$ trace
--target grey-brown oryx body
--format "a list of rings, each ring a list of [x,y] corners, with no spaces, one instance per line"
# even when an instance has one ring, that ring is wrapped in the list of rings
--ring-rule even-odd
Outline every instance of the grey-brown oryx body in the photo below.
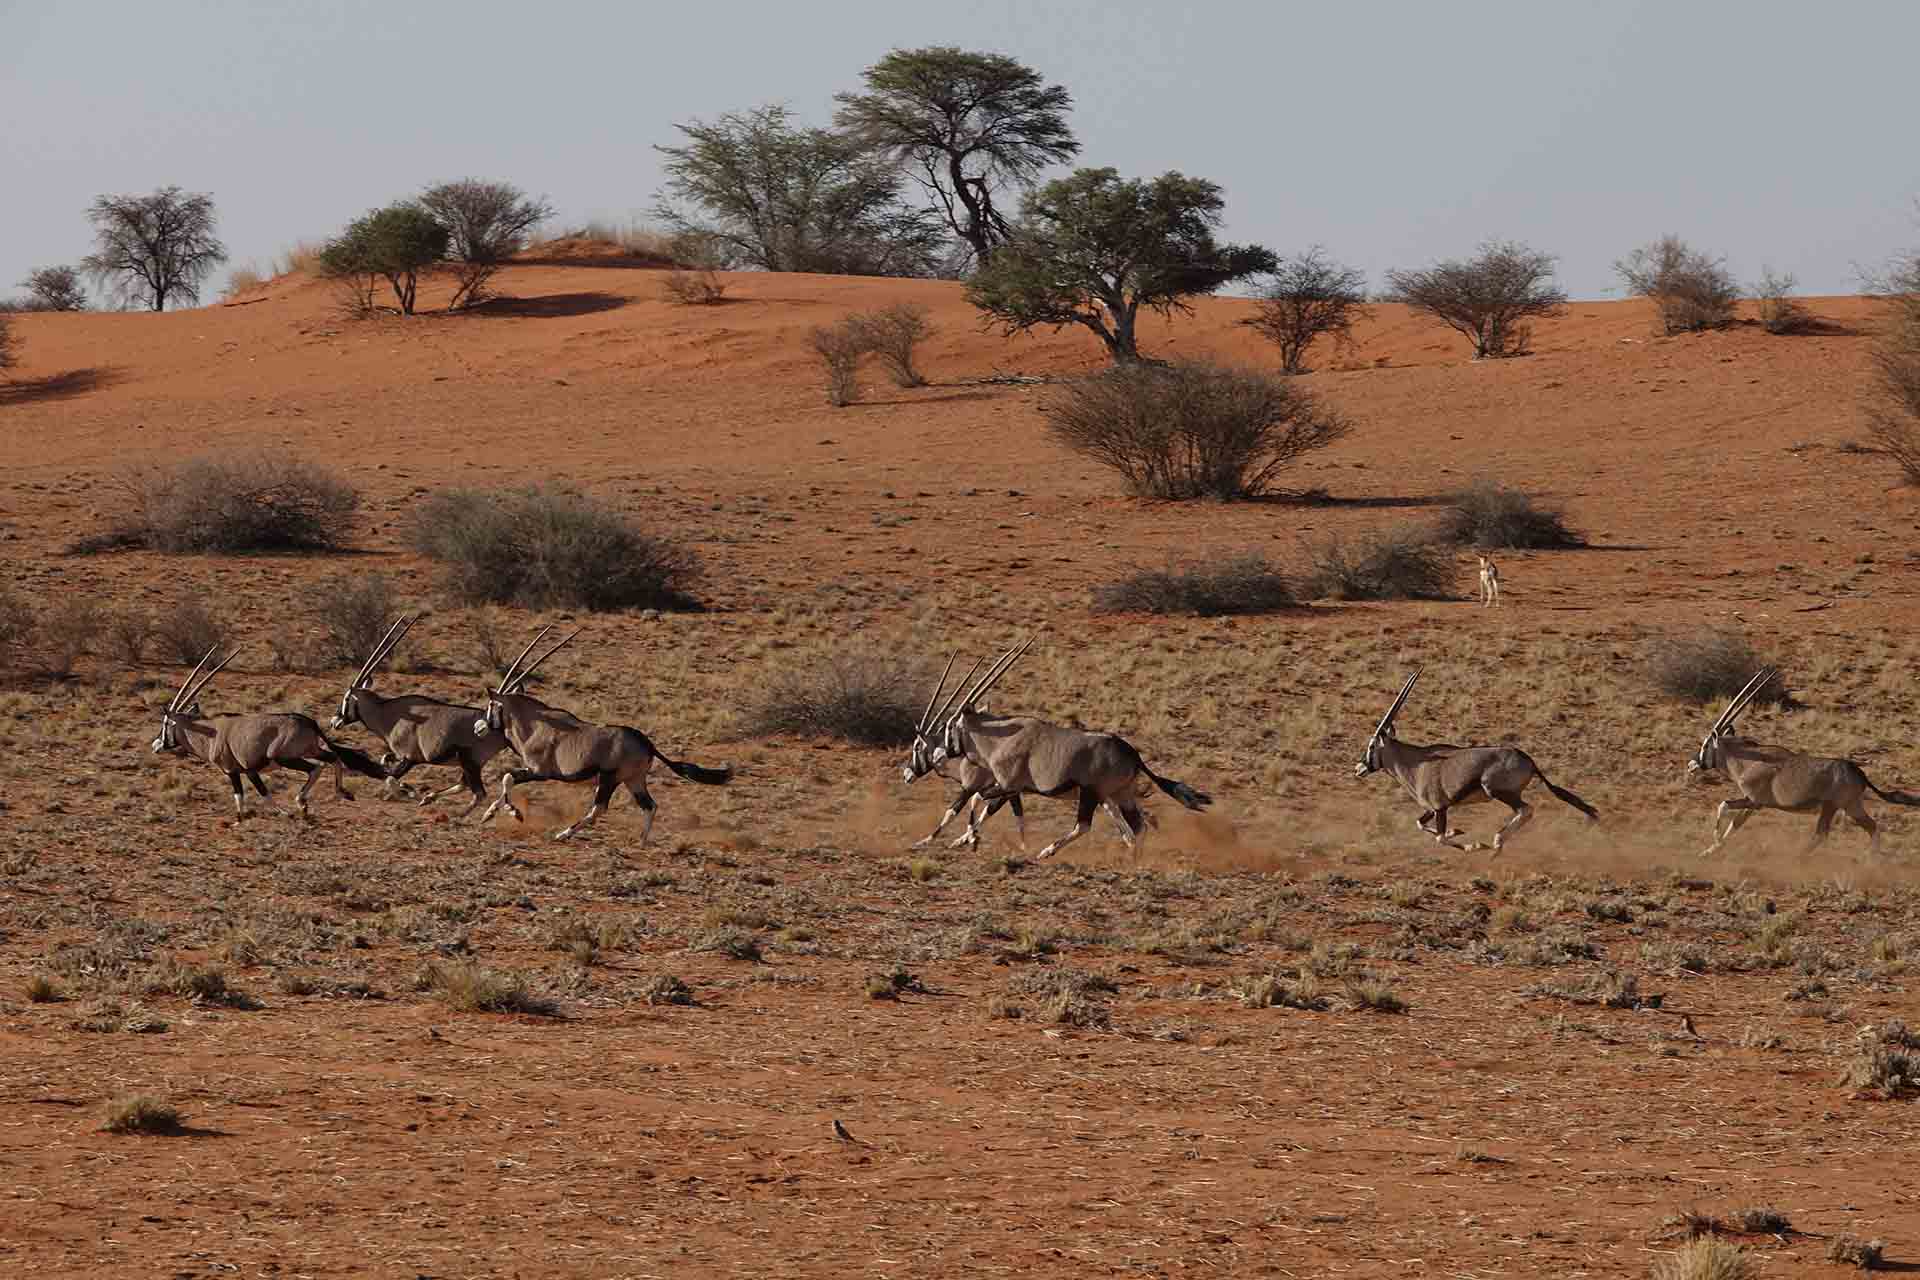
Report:
[[[1188,785],[1156,774],[1133,746],[1117,735],[1069,728],[1033,717],[996,715],[980,710],[979,701],[1031,645],[1031,639],[1001,655],[985,675],[970,685],[971,670],[936,712],[945,680],[944,672],[922,717],[903,777],[909,783],[951,760],[966,759],[973,767],[962,776],[962,792],[949,811],[955,814],[977,794],[991,803],[1029,793],[1050,796],[1077,795],[1075,828],[1043,848],[1036,857],[1046,858],[1090,831],[1093,815],[1105,803],[1121,820],[1123,840],[1132,847],[1145,825],[1139,802],[1139,781],[1143,776],[1190,809],[1204,809],[1212,798]]]
[[[308,798],[322,768],[331,766],[335,795],[351,801],[342,781],[342,765],[372,778],[385,779],[386,771],[366,754],[330,740],[313,719],[299,713],[268,713],[206,717],[201,712],[197,695],[234,658],[237,650],[201,676],[217,648],[209,650],[164,710],[160,732],[151,745],[154,752],[186,755],[209,764],[228,775],[237,815],[245,815],[243,777],[263,798],[270,794],[260,772],[274,766],[301,771],[308,776],[294,799],[302,816],[307,814]]]
[[[429,790],[418,802],[423,805],[465,789],[473,798],[459,816],[463,820],[487,800],[481,770],[492,758],[510,747],[503,732],[476,730],[476,724],[484,722],[484,708],[454,704],[421,695],[378,696],[371,688],[372,675],[414,624],[412,618],[402,617],[387,630],[347,689],[329,727],[337,730],[358,721],[383,740],[389,752],[382,763],[388,767],[389,789],[417,765],[457,764],[463,780],[438,792]]]
[[[1371,737],[1355,774],[1361,779],[1378,770],[1389,771],[1423,810],[1416,823],[1419,829],[1433,834],[1438,842],[1470,851],[1486,847],[1476,842],[1460,843],[1462,832],[1447,827],[1449,808],[1495,799],[1512,809],[1512,817],[1493,835],[1491,847],[1495,855],[1532,816],[1533,808],[1524,798],[1524,791],[1537,779],[1555,797],[1596,821],[1599,814],[1578,796],[1552,783],[1525,751],[1509,746],[1413,745],[1394,737],[1393,723],[1420,674],[1418,670],[1409,677]]]
[[[1869,791],[1891,804],[1920,807],[1920,797],[1901,791],[1884,791],[1872,783],[1858,763],[1847,759],[1810,756],[1783,746],[1761,743],[1734,733],[1739,714],[1777,677],[1777,669],[1770,666],[1759,670],[1715,721],[1686,770],[1688,777],[1703,771],[1723,771],[1741,793],[1720,803],[1715,813],[1713,842],[1701,855],[1714,853],[1757,811],[1764,809],[1820,814],[1807,847],[1809,851],[1829,835],[1836,814],[1844,813],[1869,834],[1870,854],[1879,852],[1879,827],[1864,807],[1864,794]]]
[[[596,782],[594,801],[581,819],[554,833],[554,840],[566,839],[594,821],[604,811],[617,788],[624,786],[645,815],[640,844],[646,845],[657,806],[645,783],[656,759],[681,778],[709,785],[725,784],[731,777],[731,768],[707,768],[667,758],[640,730],[627,726],[603,726],[582,721],[570,713],[519,691],[535,669],[579,633],[575,630],[523,669],[520,664],[551,627],[543,629],[515,660],[499,687],[490,691],[486,708],[473,727],[475,732],[501,731],[524,764],[502,775],[500,794],[481,817],[484,823],[503,805],[518,821],[525,818],[510,798],[513,785],[539,781]]]

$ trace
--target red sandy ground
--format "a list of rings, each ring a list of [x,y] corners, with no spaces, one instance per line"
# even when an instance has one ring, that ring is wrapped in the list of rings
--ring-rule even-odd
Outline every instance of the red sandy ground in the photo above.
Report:
[[[1218,911],[1329,864],[1289,847],[1131,868],[1104,829],[1057,863],[914,882],[886,868],[933,808],[879,791],[893,756],[774,742],[757,749],[757,775],[717,826],[695,820],[712,792],[663,790],[663,845],[621,860],[606,843],[550,846],[532,828],[457,829],[399,806],[321,804],[318,824],[229,823],[217,779],[162,804],[132,803],[188,769],[145,756],[151,692],[34,752],[64,693],[24,686],[7,705],[5,849],[26,868],[0,886],[0,1273],[23,1275],[1145,1275],[1562,1276],[1642,1274],[1674,1243],[1658,1226],[1673,1210],[1777,1203],[1807,1235],[1750,1240],[1771,1274],[1821,1273],[1828,1235],[1886,1236],[1893,1259],[1920,1258],[1911,1107],[1840,1087],[1831,1048],[1864,1022],[1920,1013],[1904,981],[1850,990],[1851,1023],[1789,1018],[1790,972],[1650,977],[1701,1030],[1682,1037],[1670,1013],[1560,1008],[1525,995],[1552,971],[1475,965],[1446,950],[1388,968],[1410,1014],[1304,1013],[1161,994],[1285,961],[1256,940],[1218,969],[1098,944],[1064,945],[1054,961],[1120,978],[1112,1030],[989,1018],[988,1000],[1025,961],[931,953],[910,967],[935,994],[871,1001],[861,989],[905,944],[987,913],[1087,926],[1112,888],[1083,869],[1172,886],[1172,918]],[[671,306],[650,270],[546,264],[508,271],[502,300],[469,317],[341,321],[322,285],[289,278],[233,303],[167,315],[22,316],[23,364],[0,390],[0,535],[13,588],[39,600],[80,588],[156,603],[187,586],[233,606],[285,607],[327,566],[308,559],[65,558],[61,546],[98,526],[116,470],[254,445],[333,463],[369,497],[360,544],[405,575],[424,572],[397,540],[412,501],[432,488],[564,477],[698,543],[716,613],[670,633],[709,680],[752,680],[700,646],[767,633],[766,611],[837,586],[904,614],[949,587],[1050,602],[1175,551],[1248,546],[1290,554],[1301,534],[1360,529],[1476,476],[1505,477],[1557,502],[1608,554],[1505,557],[1512,606],[1590,627],[1728,619],[1857,637],[1906,635],[1916,617],[1915,507],[1883,458],[1839,448],[1857,437],[1872,307],[1858,299],[1813,300],[1833,333],[1776,339],[1754,327],[1666,340],[1639,303],[1580,303],[1540,326],[1529,358],[1473,363],[1458,336],[1387,306],[1310,383],[1362,426],[1295,476],[1353,503],[1323,507],[1154,503],[1116,497],[1111,478],[1042,437],[1032,388],[975,382],[997,371],[1061,375],[1099,366],[1088,334],[1008,339],[984,333],[952,284],[736,275],[721,307]],[[80,1033],[71,1005],[27,1004],[20,992],[51,950],[116,917],[189,920],[271,899],[326,911],[348,929],[377,910],[287,879],[317,868],[398,903],[482,889],[496,900],[470,927],[489,964],[559,971],[524,922],[558,907],[642,913],[658,931],[609,962],[561,1020],[457,1013],[407,988],[423,949],[373,935],[361,956],[388,1000],[279,996],[270,967],[226,966],[267,1007],[246,1012],[158,998],[166,1035]],[[900,392],[876,378],[858,406],[828,408],[802,337],[849,309],[902,300],[931,308],[930,387]],[[1409,854],[1399,815],[1361,887],[1316,881],[1285,922],[1315,935],[1379,940],[1355,915],[1395,875],[1433,878],[1436,912],[1476,902],[1468,859]],[[713,901],[793,890],[820,904],[820,955],[769,948],[766,967],[683,949]],[[1211,300],[1144,337],[1154,352],[1268,362],[1237,301]],[[98,1131],[103,1101],[130,1091],[165,1095],[186,1111],[186,1137],[126,1138]],[[1914,927],[1904,876],[1871,878],[1892,917],[1854,916],[1807,896],[1808,935],[1857,949],[1864,920]],[[1468,606],[1423,603],[1286,620],[1333,636],[1441,623]],[[1668,910],[1707,946],[1736,945],[1705,888],[1677,888]],[[661,641],[609,622],[593,663],[644,665]],[[697,1007],[647,1006],[637,983],[668,970],[694,986]],[[676,883],[615,901],[604,882],[654,866]],[[338,681],[259,678],[319,712]],[[1630,958],[1641,939],[1627,923],[1582,924],[1609,953]],[[1743,1026],[1790,1022],[1785,1055],[1741,1046]],[[809,810],[809,789],[852,787],[862,814]],[[1060,806],[1034,801],[1036,833],[1051,834]],[[1835,587],[1872,555],[1871,589]],[[535,822],[575,808],[569,791],[550,796]]]

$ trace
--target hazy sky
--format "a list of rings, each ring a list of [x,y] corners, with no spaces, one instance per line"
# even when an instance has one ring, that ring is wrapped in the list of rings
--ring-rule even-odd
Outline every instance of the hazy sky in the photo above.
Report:
[[[437,180],[467,175],[506,179],[552,199],[562,222],[643,216],[660,184],[655,144],[677,141],[672,123],[777,101],[820,124],[869,64],[892,48],[949,43],[1012,54],[1071,89],[1082,163],[1148,176],[1174,167],[1225,187],[1228,235],[1287,251],[1319,242],[1370,274],[1466,253],[1487,236],[1517,238],[1561,255],[1561,281],[1576,298],[1618,296],[1611,261],[1668,230],[1721,254],[1744,281],[1766,264],[1795,273],[1806,293],[1854,292],[1855,266],[1920,243],[1913,50],[1920,46],[1920,5],[1907,0],[1521,0],[1248,2],[817,0],[813,3],[493,3],[489,0],[0,0],[0,181],[10,193],[0,251],[0,293],[33,266],[77,260],[91,245],[84,211],[95,195],[173,185],[214,194],[233,264],[266,263],[291,242],[328,236],[359,212]]]

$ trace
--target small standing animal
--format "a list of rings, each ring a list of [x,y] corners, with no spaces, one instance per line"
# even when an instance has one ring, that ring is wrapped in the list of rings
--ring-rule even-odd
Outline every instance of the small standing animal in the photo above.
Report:
[[[464,788],[473,798],[457,818],[464,819],[487,800],[481,769],[509,745],[503,733],[475,731],[476,721],[483,717],[483,708],[453,704],[421,695],[401,695],[383,699],[370,688],[374,672],[405,636],[417,618],[402,616],[389,627],[347,689],[329,727],[337,731],[356,722],[363,724],[386,743],[389,787],[416,766],[456,763],[463,780],[441,791],[428,791],[418,802],[424,806]]]
[[[1479,581],[1483,607],[1494,607],[1499,604],[1500,586],[1499,572],[1496,564],[1489,556],[1477,555],[1479,566]]]
[[[645,783],[656,759],[684,779],[708,785],[725,784],[732,776],[731,768],[707,768],[667,758],[638,728],[594,725],[519,691],[533,671],[580,632],[570,633],[523,669],[521,663],[552,627],[543,628],[516,658],[499,687],[490,691],[485,711],[473,724],[473,733],[502,732],[525,765],[502,774],[500,794],[481,816],[484,824],[502,805],[519,821],[525,818],[509,796],[513,785],[538,781],[597,782],[593,803],[581,818],[552,835],[562,841],[594,821],[604,811],[617,787],[624,785],[645,815],[639,845],[647,844],[657,807]]]
[[[1470,851],[1487,847],[1477,843],[1458,844],[1462,832],[1447,827],[1448,808],[1493,799],[1507,805],[1514,814],[1491,838],[1495,856],[1534,813],[1522,794],[1536,778],[1558,799],[1597,821],[1599,814],[1580,797],[1552,783],[1525,752],[1513,747],[1406,744],[1393,735],[1393,723],[1421,673],[1417,669],[1408,679],[1372,735],[1354,774],[1360,779],[1385,768],[1423,809],[1416,826],[1434,835],[1437,842]]]
[[[330,740],[313,719],[295,712],[204,717],[198,702],[199,693],[237,654],[237,649],[201,676],[217,649],[217,644],[206,653],[163,712],[160,734],[151,743],[152,752],[190,755],[228,774],[237,815],[245,816],[243,777],[264,798],[270,794],[260,772],[273,765],[306,773],[307,777],[294,799],[302,816],[308,816],[308,797],[323,767],[331,766],[335,795],[352,801],[342,782],[342,765],[368,777],[385,780],[388,772],[366,754]]]
[[[976,793],[992,801],[1029,793],[1058,797],[1072,791],[1077,795],[1076,824],[1070,832],[1045,846],[1035,857],[1045,859],[1089,831],[1095,811],[1109,803],[1122,818],[1124,840],[1132,848],[1146,823],[1139,805],[1138,780],[1143,776],[1187,807],[1197,811],[1211,805],[1211,797],[1182,782],[1160,776],[1147,766],[1137,749],[1116,735],[1072,729],[1032,717],[992,715],[979,709],[979,701],[1031,646],[1032,638],[1002,654],[984,676],[969,687],[972,671],[940,704],[944,673],[918,726],[909,760],[903,767],[903,779],[909,783],[939,768],[946,760],[963,758],[991,774],[991,783],[977,790],[963,778],[963,790],[951,809],[956,814]],[[978,779],[977,770],[964,776]]]
[[[1741,793],[1720,803],[1714,815],[1714,839],[1702,856],[1716,852],[1757,810],[1772,809],[1803,813],[1818,810],[1819,816],[1806,850],[1810,851],[1827,837],[1837,813],[1844,812],[1869,835],[1869,854],[1878,854],[1880,845],[1879,827],[1863,806],[1867,790],[1891,804],[1920,808],[1920,797],[1903,791],[1883,791],[1871,782],[1857,762],[1845,759],[1810,756],[1782,746],[1761,743],[1734,733],[1738,718],[1746,708],[1778,675],[1777,668],[1768,665],[1755,674],[1715,721],[1685,771],[1689,777],[1703,771],[1723,771]]]

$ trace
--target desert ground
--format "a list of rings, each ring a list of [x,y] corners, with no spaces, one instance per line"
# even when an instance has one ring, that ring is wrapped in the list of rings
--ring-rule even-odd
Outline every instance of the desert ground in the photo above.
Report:
[[[1730,627],[1779,663],[1800,707],[1749,712],[1750,731],[1860,761],[1880,787],[1920,787],[1918,499],[1860,439],[1873,304],[1812,298],[1823,333],[1658,336],[1647,303],[1577,303],[1537,327],[1531,356],[1477,363],[1456,334],[1387,305],[1305,380],[1357,426],[1288,479],[1322,501],[1172,504],[1124,497],[1111,475],[1047,440],[1031,382],[1100,367],[1090,334],[999,337],[944,283],[737,274],[721,306],[673,305],[655,272],[572,245],[505,272],[501,300],[468,315],[342,320],[326,285],[296,275],[189,312],[18,316],[23,362],[0,388],[0,546],[8,589],[43,609],[76,597],[158,612],[199,599],[246,650],[207,695],[211,709],[334,710],[350,670],[276,670],[269,637],[311,626],[315,589],[342,574],[393,574],[426,616],[383,684],[474,701],[490,677],[486,645],[566,617],[451,607],[403,533],[432,491],[565,480],[698,549],[704,612],[597,615],[547,672],[542,696],[594,719],[639,725],[676,757],[738,769],[724,789],[662,780],[652,844],[624,798],[578,841],[545,838],[588,803],[580,786],[527,787],[528,821],[458,822],[352,779],[352,805],[319,786],[310,823],[276,807],[236,822],[219,773],[147,748],[183,668],[89,653],[66,678],[7,672],[0,699],[0,1272],[41,1276],[1645,1275],[1711,1215],[1773,1275],[1843,1275],[1836,1239],[1884,1240],[1888,1266],[1920,1268],[1912,1101],[1851,1075],[1896,1020],[1920,1028],[1920,820],[1883,803],[1883,853],[1846,825],[1808,855],[1809,816],[1760,815],[1713,859],[1698,856],[1727,783],[1681,776],[1713,712],[1651,688],[1644,657],[1659,636]],[[1158,796],[1144,849],[1125,850],[1110,824],[1041,863],[996,815],[977,850],[908,851],[943,809],[947,784],[900,782],[901,752],[743,734],[738,715],[770,674],[824,652],[987,655],[1031,630],[1041,637],[996,704],[1120,732],[1158,769],[1217,797],[1199,817]],[[1138,566],[1254,549],[1291,564],[1307,539],[1430,518],[1447,493],[1493,477],[1562,508],[1590,549],[1502,554],[1503,607],[1480,609],[1464,552],[1455,601],[1314,605],[1253,620],[1094,614],[1089,592]],[[336,467],[365,497],[351,556],[67,555],[112,516],[126,469],[257,447]],[[1427,670],[1398,727],[1410,741],[1514,741],[1602,812],[1596,827],[1536,791],[1537,819],[1499,858],[1437,847],[1388,777],[1352,777],[1371,727],[1413,665]],[[803,335],[849,311],[908,300],[930,308],[929,387],[900,391],[874,373],[859,404],[830,408]],[[1271,365],[1234,299],[1142,327],[1153,352]],[[109,1133],[109,1104],[140,1095],[178,1107],[178,1133]],[[516,989],[523,1012],[464,1011],[451,973]],[[1030,798],[1029,850],[1070,826],[1070,804]],[[1483,836],[1497,818],[1483,805],[1455,817]]]

